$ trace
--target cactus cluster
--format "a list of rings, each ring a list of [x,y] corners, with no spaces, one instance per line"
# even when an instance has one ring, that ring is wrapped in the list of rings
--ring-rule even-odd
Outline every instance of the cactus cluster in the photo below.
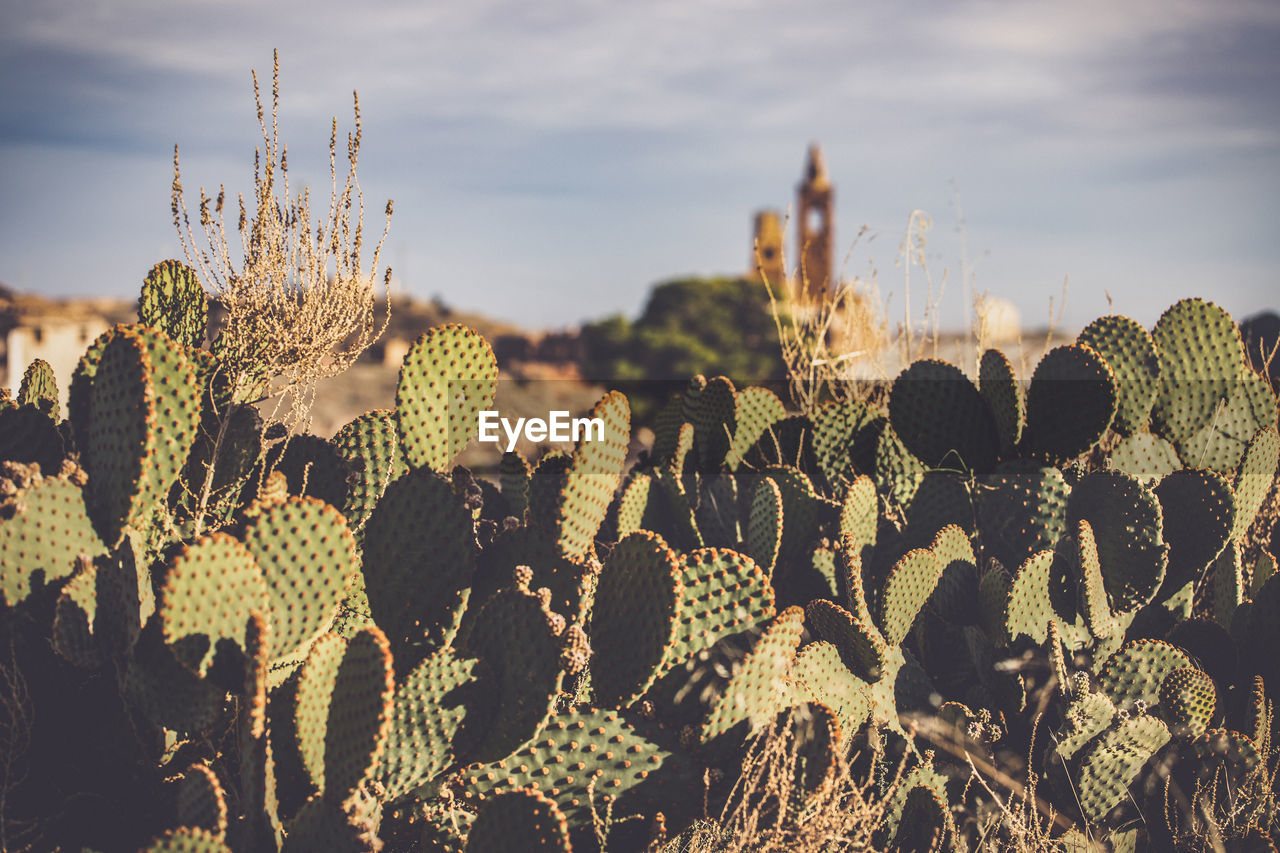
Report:
[[[982,795],[970,780],[1002,752],[1030,758],[1065,845],[1087,831],[1116,845],[1170,846],[1266,784],[1280,663],[1280,590],[1267,527],[1280,456],[1275,396],[1248,365],[1232,319],[1202,299],[1177,303],[1150,332],[1126,317],[1103,317],[1042,359],[1024,386],[1000,351],[982,353],[976,379],[936,359],[912,363],[875,399],[830,401],[794,415],[772,391],[699,375],[658,414],[652,449],[631,464],[632,423],[627,397],[611,391],[594,408],[605,434],[533,461],[505,453],[492,483],[454,465],[495,396],[498,364],[483,337],[459,324],[426,331],[403,359],[394,408],[361,414],[329,440],[263,431],[244,377],[228,382],[219,355],[235,342],[206,345],[207,305],[188,268],[166,261],[145,279],[137,324],[117,326],[91,345],[72,378],[65,421],[48,364],[31,365],[16,396],[0,404],[0,626],[6,731],[12,731],[15,684],[31,714],[21,756],[28,773],[6,791],[4,825],[27,832],[30,849],[197,851],[434,850],[642,850],[729,804],[754,739],[783,727],[795,738],[794,792],[801,809],[829,793],[831,778],[869,756],[888,799],[875,843],[902,849],[957,848],[974,841]],[[1253,809],[1240,840],[1277,832],[1276,812]],[[893,786],[886,769],[894,750],[905,762]]]

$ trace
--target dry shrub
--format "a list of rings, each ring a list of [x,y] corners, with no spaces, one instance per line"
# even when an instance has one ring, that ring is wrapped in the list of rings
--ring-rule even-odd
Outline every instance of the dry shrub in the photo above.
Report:
[[[718,819],[702,821],[664,848],[664,853],[739,853],[744,851],[810,853],[873,850],[872,836],[885,822],[888,803],[902,775],[900,766],[885,797],[877,796],[874,779],[856,780],[848,762],[838,761],[810,791],[797,784],[804,773],[803,742],[797,734],[805,725],[801,709],[793,708],[791,713],[752,736],[747,745],[740,774]]]
[[[309,190],[290,194],[287,149],[278,139],[279,69],[277,55],[273,64],[271,121],[268,129],[256,72],[253,76],[254,95],[264,148],[255,150],[253,215],[239,194],[238,230],[243,261],[234,261],[225,221],[226,190],[221,185],[215,200],[200,188],[199,221],[208,248],[198,249],[183,194],[177,149],[175,145],[171,210],[186,257],[205,285],[221,302],[226,312],[219,352],[240,398],[264,395],[290,401],[279,420],[293,427],[305,423],[318,381],[344,371],[385,330],[389,317],[389,298],[380,322],[376,315],[376,283],[380,258],[392,211],[392,201],[386,202],[386,222],[367,273],[362,268],[365,205],[356,174],[362,130],[357,94],[354,101],[355,130],[347,135],[347,174],[340,185],[336,176],[337,120],[333,119],[330,141],[331,197],[327,212],[314,222]],[[389,297],[390,267],[382,273],[383,291]]]

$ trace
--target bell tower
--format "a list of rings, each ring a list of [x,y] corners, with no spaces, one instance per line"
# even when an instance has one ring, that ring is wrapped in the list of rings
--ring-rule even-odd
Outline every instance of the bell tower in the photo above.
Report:
[[[797,229],[798,255],[802,259],[797,297],[803,301],[817,302],[831,287],[831,262],[833,238],[833,190],[820,146],[813,142],[809,148],[804,178],[797,188],[798,225]]]

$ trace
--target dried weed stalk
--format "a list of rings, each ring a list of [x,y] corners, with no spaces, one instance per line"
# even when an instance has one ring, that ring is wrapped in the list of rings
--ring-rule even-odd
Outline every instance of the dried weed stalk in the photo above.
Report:
[[[867,395],[870,385],[852,381],[854,363],[875,360],[883,350],[886,335],[885,324],[878,309],[879,298],[873,280],[869,285],[859,280],[842,280],[833,289],[824,291],[818,301],[807,301],[799,296],[808,292],[803,266],[793,281],[772,282],[764,278],[784,364],[787,371],[792,402],[804,413],[811,413],[826,399],[842,400]],[[865,226],[854,242],[854,246],[866,232]],[[757,245],[757,265],[761,261]]]
[[[186,257],[226,311],[219,354],[241,401],[261,395],[290,400],[285,414],[277,419],[292,427],[305,423],[317,381],[341,373],[383,333],[389,320],[389,300],[380,322],[376,316],[376,282],[380,257],[392,213],[392,201],[386,202],[386,224],[374,249],[368,274],[362,270],[365,204],[356,175],[362,128],[357,94],[354,98],[355,130],[347,136],[347,175],[340,186],[336,176],[337,120],[333,119],[330,141],[331,198],[327,213],[314,223],[309,189],[292,196],[288,179],[287,147],[280,143],[278,128],[279,82],[278,55],[273,60],[271,124],[268,129],[256,71],[253,75],[254,96],[265,147],[254,151],[254,204],[251,212],[240,194],[237,225],[243,258],[239,265],[233,258],[225,220],[226,190],[221,185],[215,200],[200,188],[199,223],[208,248],[198,248],[184,199],[177,149],[175,145],[171,210]],[[391,270],[382,273],[383,289],[388,298]]]

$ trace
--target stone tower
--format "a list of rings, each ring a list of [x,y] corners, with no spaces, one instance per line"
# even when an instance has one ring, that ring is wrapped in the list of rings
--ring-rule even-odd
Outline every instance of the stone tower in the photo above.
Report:
[[[797,289],[797,296],[804,301],[816,301],[831,288],[831,263],[833,239],[833,191],[821,149],[817,143],[812,143],[809,149],[804,178],[797,189],[798,239],[797,252],[802,260],[800,285],[804,290]]]
[[[748,269],[754,270],[756,278],[764,279],[775,292],[783,292],[786,279],[786,272],[783,261],[783,233],[780,214],[772,209],[756,213],[754,224],[754,236]]]

